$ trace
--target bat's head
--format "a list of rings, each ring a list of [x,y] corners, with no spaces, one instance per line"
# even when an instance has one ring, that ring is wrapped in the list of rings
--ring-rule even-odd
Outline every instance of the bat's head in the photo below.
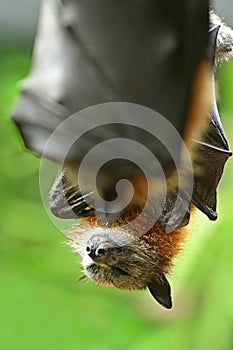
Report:
[[[163,306],[170,309],[172,305],[171,298],[170,286],[164,274],[165,265],[160,248],[148,243],[146,239],[135,238],[119,227],[111,228],[106,228],[96,227],[88,229],[84,229],[79,225],[75,227],[71,236],[71,246],[82,256],[82,264],[85,276],[98,284],[127,290],[144,289],[148,288],[155,299]]]

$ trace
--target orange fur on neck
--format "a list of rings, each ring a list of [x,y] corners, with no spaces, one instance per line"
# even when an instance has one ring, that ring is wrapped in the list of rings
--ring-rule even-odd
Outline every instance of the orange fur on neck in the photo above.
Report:
[[[153,219],[146,214],[140,215],[139,207],[131,206],[125,210],[123,214],[112,223],[109,227],[114,228],[114,227],[118,228],[122,226],[127,224],[128,230],[130,234],[135,235],[141,242],[143,247],[150,252],[155,256],[159,267],[164,273],[168,273],[171,269],[173,265],[173,258],[180,252],[182,248],[182,244],[187,236],[189,230],[185,227],[179,228],[171,232],[166,232],[165,227],[161,225],[158,221],[153,224]],[[94,215],[92,215],[82,219],[83,220],[92,226],[96,226],[106,228],[106,225],[102,224],[98,218]],[[150,221],[152,228],[145,233],[143,231]],[[139,215],[139,219],[136,225],[130,223]],[[193,205],[190,210],[193,211],[194,207]]]

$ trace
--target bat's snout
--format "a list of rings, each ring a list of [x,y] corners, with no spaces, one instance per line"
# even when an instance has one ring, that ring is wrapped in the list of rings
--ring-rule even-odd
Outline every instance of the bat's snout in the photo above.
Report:
[[[101,246],[97,247],[94,247],[90,245],[87,245],[86,250],[87,254],[93,259],[104,256],[106,254],[106,250],[105,248]]]

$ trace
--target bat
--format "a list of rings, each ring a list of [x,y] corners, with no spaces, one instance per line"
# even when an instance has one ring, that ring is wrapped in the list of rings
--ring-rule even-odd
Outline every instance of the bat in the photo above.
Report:
[[[214,94],[214,72],[217,61],[230,58],[233,48],[233,37],[231,29],[224,25],[215,14],[208,15],[208,1],[185,0],[172,3],[168,6],[160,1],[141,0],[134,4],[130,1],[100,0],[94,3],[88,0],[84,2],[51,0],[43,3],[41,18],[34,51],[34,63],[30,74],[23,85],[22,91],[13,112],[12,118],[18,127],[27,147],[50,159],[62,164],[49,195],[50,204],[53,214],[63,219],[78,218],[69,235],[70,245],[81,255],[84,275],[99,284],[125,289],[148,289],[156,300],[166,308],[172,308],[171,289],[166,276],[171,270],[173,257],[177,255],[184,239],[192,210],[197,207],[212,220],[217,219],[216,204],[216,189],[221,178],[225,163],[231,154],[219,117]],[[142,212],[147,196],[147,180],[138,166],[119,157],[114,162],[107,162],[98,176],[97,187],[103,198],[108,201],[114,200],[116,183],[122,179],[129,179],[134,186],[134,196],[127,207],[103,218],[101,204],[96,201],[95,194],[87,179],[92,170],[92,163],[86,170],[86,182],[81,189],[77,177],[80,165],[85,157],[96,145],[109,139],[123,138],[136,140],[150,150],[161,166],[166,179],[167,191],[160,215],[156,220],[157,206],[161,208],[158,190],[160,179],[155,170],[149,172],[155,191],[150,199],[147,211]],[[166,140],[175,153],[175,160],[158,138],[131,124],[127,114],[119,117],[121,122],[115,123],[109,114],[109,125],[97,125],[91,129],[87,118],[80,118],[66,124],[70,116],[91,106],[120,101],[147,107],[160,113],[179,134],[181,139],[171,137]],[[186,190],[186,182],[179,188],[175,163],[181,164],[183,139],[188,147],[194,171],[192,193]],[[104,160],[115,155],[115,149],[104,147],[100,156]],[[77,133],[81,134],[80,138],[69,147],[70,138],[76,140]],[[138,153],[136,160],[140,163],[143,157]],[[125,148],[118,144],[120,155]],[[59,130],[54,138],[54,130]],[[145,128],[149,120],[145,119]],[[130,152],[133,158],[136,152]],[[149,161],[144,165],[149,168]]]

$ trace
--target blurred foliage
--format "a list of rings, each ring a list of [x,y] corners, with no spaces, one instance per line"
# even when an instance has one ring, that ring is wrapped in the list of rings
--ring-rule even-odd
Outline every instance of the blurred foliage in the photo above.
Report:
[[[174,309],[170,311],[162,309],[147,292],[126,292],[99,287],[87,281],[76,282],[81,274],[77,258],[65,244],[65,239],[50,221],[43,207],[40,196],[38,180],[39,158],[24,149],[16,128],[9,119],[10,109],[18,92],[17,82],[25,76],[29,70],[30,58],[28,49],[6,49],[0,51],[1,82],[0,99],[1,127],[0,131],[1,143],[0,152],[1,166],[0,189],[1,218],[0,223],[0,349],[12,350],[93,349],[93,350],[122,349],[147,350],[155,348],[161,349],[231,350],[233,346],[233,281],[232,277],[233,265],[232,203],[233,189],[231,174],[233,170],[232,159],[227,166],[220,186],[218,204],[219,218],[217,222],[211,223],[202,214],[197,214],[192,230],[182,253],[176,260],[176,266],[170,278],[173,289]],[[222,66],[219,76],[221,96],[220,107],[227,135],[232,144],[233,121],[232,117],[233,109],[232,87],[233,83],[233,64],[229,63]]]

